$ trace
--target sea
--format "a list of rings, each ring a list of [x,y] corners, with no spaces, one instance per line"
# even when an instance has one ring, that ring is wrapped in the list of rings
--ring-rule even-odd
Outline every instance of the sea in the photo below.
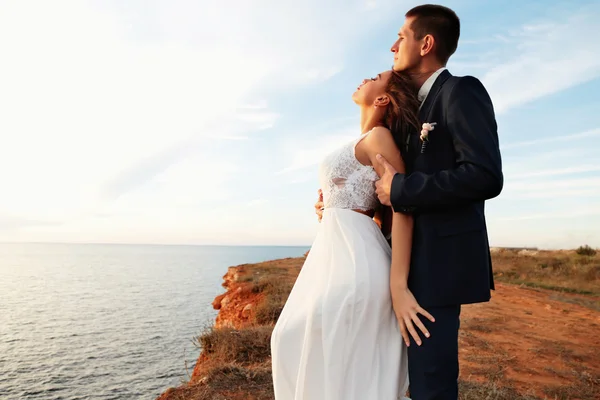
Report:
[[[214,297],[224,292],[222,278],[229,266],[303,255],[309,247],[149,245],[91,244],[0,244],[0,400],[154,399],[169,387],[177,386],[189,378],[200,351],[192,340],[213,323],[216,314],[211,305]]]

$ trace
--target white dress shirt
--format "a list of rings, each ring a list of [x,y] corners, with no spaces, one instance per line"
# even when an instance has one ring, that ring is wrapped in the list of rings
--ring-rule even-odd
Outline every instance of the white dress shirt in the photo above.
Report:
[[[421,107],[422,106],[430,91],[435,81],[440,74],[445,70],[446,70],[446,67],[442,67],[433,73],[423,84],[419,90],[418,95],[418,99],[421,103]]]

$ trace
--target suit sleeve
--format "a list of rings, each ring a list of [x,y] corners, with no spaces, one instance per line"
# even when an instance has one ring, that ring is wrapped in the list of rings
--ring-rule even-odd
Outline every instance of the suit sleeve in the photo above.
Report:
[[[503,187],[503,176],[497,129],[493,107],[490,97],[480,81],[473,77],[463,77],[456,84],[451,92],[445,117],[447,131],[451,136],[455,154],[455,167],[430,174],[415,171],[409,175],[397,174],[393,179],[391,191],[391,202],[394,210],[402,212],[416,209],[443,206],[452,206],[490,199],[499,195]]]

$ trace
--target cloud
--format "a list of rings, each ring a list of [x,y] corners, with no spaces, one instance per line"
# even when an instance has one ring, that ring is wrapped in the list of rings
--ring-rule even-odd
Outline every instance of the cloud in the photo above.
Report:
[[[89,213],[99,213],[115,199],[145,187],[170,169],[168,176],[176,182],[170,189],[189,193],[183,181],[191,175],[176,166],[203,153],[207,140],[252,140],[260,130],[275,128],[281,114],[268,102],[273,93],[287,93],[302,85],[310,85],[328,80],[343,69],[345,53],[352,43],[383,17],[380,13],[363,14],[365,4],[361,1],[306,2],[290,4],[274,0],[215,2],[186,0],[174,2],[86,2],[74,0],[59,0],[51,3],[42,1],[9,1],[0,3],[0,50],[3,60],[0,70],[0,108],[3,112],[0,121],[0,179],[3,183],[2,210],[16,218],[31,220],[68,220]],[[211,168],[195,161],[187,165],[191,168]],[[201,202],[203,193],[196,192],[194,202]]]
[[[309,0],[295,4],[273,0],[215,2],[188,0],[172,2],[109,2],[62,0],[54,1],[0,1],[0,110],[0,181],[4,185],[0,201],[2,237],[27,240],[176,243],[308,243],[317,225],[314,218],[316,167],[326,154],[358,136],[358,115],[336,120],[331,116],[349,115],[344,105],[322,98],[350,88],[357,72],[389,66],[389,44],[411,3],[386,0]],[[597,42],[570,40],[571,36],[592,37],[598,6],[561,13],[539,6],[535,22],[513,29],[504,29],[506,19],[485,14],[476,20],[477,27],[503,23],[502,30],[467,41],[452,62],[458,69],[478,70],[500,113],[598,77]],[[524,140],[502,145],[507,185],[498,201],[491,202],[492,219],[502,217],[510,205],[519,204],[510,217],[537,216],[529,226],[548,223],[548,233],[570,220],[566,217],[554,225],[540,217],[573,210],[595,212],[590,202],[598,198],[598,164],[593,146],[600,134],[598,128],[556,138],[542,127],[543,139],[525,131]],[[507,221],[512,237],[515,224]]]
[[[140,185],[145,183],[164,171],[170,166],[192,151],[190,147],[185,144],[180,145],[169,148],[138,161],[129,168],[120,172],[115,178],[110,180],[101,190],[104,197],[111,200],[115,199]]]
[[[528,146],[535,146],[545,144],[560,142],[570,142],[577,139],[582,139],[600,136],[600,129],[592,129],[586,131],[562,136],[550,137],[526,141],[517,142],[501,145],[502,150],[514,148],[518,148]]]
[[[596,216],[600,215],[600,207],[586,207],[573,210],[568,210],[557,212],[538,213],[534,214],[498,218],[499,221],[515,221],[536,220],[563,219],[583,217],[592,216]]]
[[[60,225],[60,222],[55,221],[43,220],[34,220],[4,215],[0,215],[0,232],[12,232],[17,231],[23,228],[36,227],[54,227]]]
[[[571,175],[589,172],[600,172],[600,165],[581,165],[579,166],[550,169],[521,171],[512,175],[507,179],[512,180],[520,180],[533,178],[546,177],[550,177],[564,175]]]
[[[539,169],[529,169],[523,165],[522,170],[514,168],[505,172],[505,186],[501,195],[502,200],[531,199],[549,200],[550,202],[547,206],[555,208],[563,208],[563,204],[552,204],[552,200],[561,198],[570,200],[570,207],[576,207],[577,202],[591,201],[600,197],[600,175],[596,174],[600,171],[600,165],[583,165],[574,167]],[[581,173],[590,173],[589,177],[581,177]],[[517,213],[524,210],[516,210]]]
[[[496,111],[500,114],[513,108],[591,80],[600,76],[600,42],[595,40],[585,40],[596,36],[597,28],[596,18],[600,10],[598,3],[574,8],[571,4],[568,11],[548,7],[545,11],[549,15],[502,34],[491,37],[493,45],[484,42],[478,43],[485,47],[463,55],[454,65],[460,69],[468,71],[475,67],[483,68],[487,71],[480,77],[493,99]]]
[[[510,183],[510,189],[518,189],[532,191],[536,190],[559,189],[564,189],[588,187],[592,188],[596,187],[600,191],[600,177],[594,177],[590,178],[579,178],[575,179],[551,180],[539,182],[523,181],[518,181]]]
[[[277,175],[286,174],[294,172],[318,165],[326,155],[335,150],[345,143],[358,138],[357,132],[359,130],[355,127],[342,130],[338,133],[329,134],[325,136],[313,139],[303,140],[294,139],[287,147],[294,150],[288,152],[289,164],[285,167],[277,172]]]

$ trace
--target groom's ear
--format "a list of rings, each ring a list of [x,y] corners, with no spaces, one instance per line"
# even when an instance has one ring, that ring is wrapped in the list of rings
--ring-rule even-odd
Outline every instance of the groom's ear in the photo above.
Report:
[[[435,44],[435,39],[433,35],[429,34],[428,34],[423,37],[421,47],[420,56],[424,56],[430,53],[433,53],[433,49]]]

